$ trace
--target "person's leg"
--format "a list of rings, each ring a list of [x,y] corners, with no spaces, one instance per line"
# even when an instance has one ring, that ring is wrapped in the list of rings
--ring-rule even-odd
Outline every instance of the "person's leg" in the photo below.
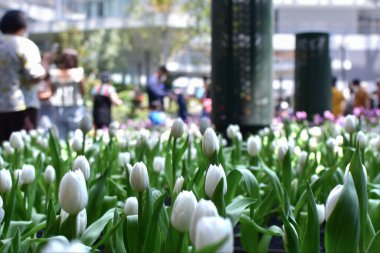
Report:
[[[17,111],[19,112],[14,112],[0,113],[0,119],[1,123],[0,130],[0,135],[1,141],[9,140],[11,133],[15,131],[20,131],[24,126],[25,115],[25,111]]]
[[[37,126],[37,109],[35,108],[27,108],[25,112],[24,129],[28,131],[29,131],[36,128]]]

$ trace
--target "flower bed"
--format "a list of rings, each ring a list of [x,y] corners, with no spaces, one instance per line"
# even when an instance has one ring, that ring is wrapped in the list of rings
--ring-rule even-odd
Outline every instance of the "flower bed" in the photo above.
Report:
[[[175,120],[171,128],[137,131],[113,128],[108,132],[91,133],[91,123],[88,118],[84,119],[79,130],[64,141],[58,139],[55,129],[13,133],[9,141],[3,143],[0,154],[0,208],[1,231],[0,252],[87,252],[91,251],[114,252],[311,252],[379,252],[380,245],[380,137],[371,126],[375,121],[362,114],[337,120],[320,120],[318,126],[309,126],[302,116],[290,121],[278,121],[270,128],[263,129],[258,135],[243,138],[238,126],[230,125],[226,132],[227,140],[210,128],[207,121],[201,121],[199,127],[193,125],[185,126],[181,120]]]

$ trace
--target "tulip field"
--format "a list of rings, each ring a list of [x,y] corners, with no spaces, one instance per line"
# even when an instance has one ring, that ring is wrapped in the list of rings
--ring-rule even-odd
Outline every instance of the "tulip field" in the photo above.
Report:
[[[202,119],[199,124],[185,124],[179,119],[174,120],[169,126],[151,129],[122,129],[114,123],[108,131],[99,130],[95,133],[88,115],[83,119],[79,129],[63,140],[59,140],[56,128],[14,132],[8,141],[1,144],[0,152],[0,252],[116,252],[120,253],[151,252],[227,252],[288,252],[321,252],[334,253],[349,252],[372,253],[380,252],[380,135],[379,118],[365,115],[349,116],[342,118],[325,117],[316,122],[309,122],[299,116],[289,119],[275,120],[271,126],[251,135],[243,135],[237,125],[230,125],[225,133],[216,133],[209,121]]]

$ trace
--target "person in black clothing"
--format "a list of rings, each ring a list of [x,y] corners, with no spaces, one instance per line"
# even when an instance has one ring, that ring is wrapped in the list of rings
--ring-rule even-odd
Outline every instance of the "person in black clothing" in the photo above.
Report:
[[[102,72],[100,78],[101,84],[97,85],[92,89],[93,103],[93,115],[95,127],[97,129],[107,127],[109,126],[112,120],[111,110],[112,104],[121,105],[122,101],[118,97],[115,89],[110,83],[110,75],[106,72]]]

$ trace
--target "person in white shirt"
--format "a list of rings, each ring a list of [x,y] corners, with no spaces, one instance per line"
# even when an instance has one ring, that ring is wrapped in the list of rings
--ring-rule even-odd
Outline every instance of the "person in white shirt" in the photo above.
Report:
[[[32,41],[25,37],[27,26],[27,18],[23,12],[16,10],[12,10],[6,12],[0,21],[0,77],[0,142],[9,139],[11,133],[25,128],[27,116],[25,97],[21,89],[29,89],[40,81],[45,75],[45,70],[42,65],[38,47]]]

